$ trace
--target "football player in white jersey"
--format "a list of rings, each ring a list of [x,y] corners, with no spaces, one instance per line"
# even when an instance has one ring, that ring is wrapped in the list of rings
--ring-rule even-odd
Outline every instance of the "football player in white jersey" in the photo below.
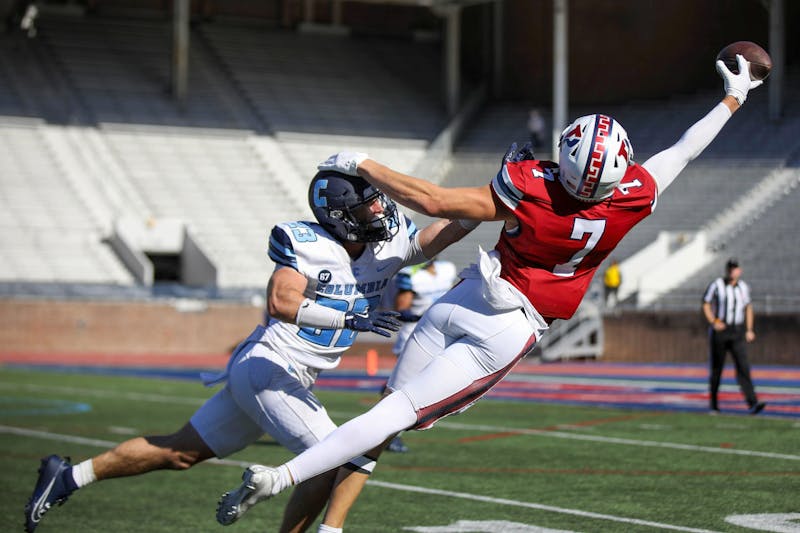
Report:
[[[63,503],[75,490],[96,481],[166,469],[185,470],[209,458],[229,456],[267,434],[296,454],[319,442],[336,427],[311,389],[320,370],[336,368],[344,351],[352,345],[359,331],[369,331],[386,336],[400,328],[396,312],[376,310],[383,290],[400,268],[423,262],[468,233],[475,223],[437,220],[421,231],[397,209],[395,203],[365,180],[333,171],[320,171],[311,181],[308,200],[316,220],[276,224],[269,239],[269,257],[277,264],[267,288],[267,325],[258,327],[235,349],[223,374],[203,377],[208,385],[225,382],[225,386],[199,408],[183,427],[171,435],[137,437],[73,466],[57,454],[43,458],[35,489],[25,508],[26,531],[33,532],[52,505]],[[298,486],[285,510],[281,531],[306,531],[331,497],[330,518],[341,524],[355,496],[349,496],[347,483],[333,485],[338,472],[336,468]],[[368,474],[375,462],[361,455],[343,467],[342,477],[354,470]],[[222,524],[232,523],[248,509],[246,503],[227,501],[235,511],[217,517]],[[252,480],[244,478],[242,498]]]

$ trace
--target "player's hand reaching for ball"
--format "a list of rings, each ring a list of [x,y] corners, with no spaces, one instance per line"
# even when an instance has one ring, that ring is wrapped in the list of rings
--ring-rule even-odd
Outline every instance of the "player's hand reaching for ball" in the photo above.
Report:
[[[739,66],[738,73],[734,74],[725,64],[722,60],[716,60],[716,69],[724,81],[724,89],[726,94],[735,98],[741,106],[745,101],[749,90],[756,88],[762,84],[764,80],[751,80],[749,64],[745,58],[741,55],[737,53],[736,58]]]

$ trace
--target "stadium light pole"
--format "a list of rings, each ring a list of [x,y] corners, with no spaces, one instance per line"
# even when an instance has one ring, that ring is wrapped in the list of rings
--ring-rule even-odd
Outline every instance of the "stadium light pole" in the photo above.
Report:
[[[188,83],[188,64],[189,42],[189,0],[174,0],[173,7],[173,40],[172,83],[172,95],[182,104],[186,98]]]
[[[497,0],[493,2],[493,70],[492,74],[493,86],[493,93],[495,97],[500,97],[504,92],[503,79],[504,58],[503,49],[503,37],[504,11],[503,0]]]
[[[448,116],[452,117],[457,113],[460,103],[461,94],[460,66],[461,17],[461,6],[456,4],[440,8],[439,12],[445,20],[445,37],[446,43],[444,49],[444,71],[445,101]]]
[[[784,14],[784,0],[772,0],[768,6],[769,14],[769,41],[768,50],[773,62],[773,67],[768,85],[769,118],[773,121],[777,121],[781,118],[783,106],[783,91],[785,60],[785,37]]]
[[[551,129],[552,143],[552,160],[556,159],[558,152],[558,141],[561,131],[567,122],[568,82],[568,49],[567,44],[568,24],[568,0],[553,0],[553,117]]]

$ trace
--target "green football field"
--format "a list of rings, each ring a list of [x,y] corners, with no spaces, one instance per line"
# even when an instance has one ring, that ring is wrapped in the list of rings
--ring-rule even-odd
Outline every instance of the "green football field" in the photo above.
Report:
[[[411,453],[383,455],[370,484],[351,512],[346,532],[424,532],[661,531],[800,531],[800,424],[797,420],[656,411],[608,409],[485,400],[462,415],[443,420],[431,430],[405,434]],[[212,392],[195,382],[17,370],[0,367],[0,488],[0,532],[23,531],[23,507],[32,489],[41,457],[55,452],[79,462],[122,440],[141,434],[163,434],[177,429]],[[219,493],[238,484],[243,467],[251,462],[277,464],[290,455],[267,437],[222,463],[206,463],[186,472],[157,472],[138,477],[112,480],[89,486],[47,514],[36,532],[275,532],[288,492],[253,509],[237,523],[224,529],[213,520]],[[319,392],[333,418],[339,423],[367,409],[376,400],[373,393]]]

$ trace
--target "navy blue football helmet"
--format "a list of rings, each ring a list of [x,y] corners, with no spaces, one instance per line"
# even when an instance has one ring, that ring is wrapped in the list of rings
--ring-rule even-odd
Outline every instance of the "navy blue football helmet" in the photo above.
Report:
[[[336,171],[325,170],[317,173],[311,181],[309,189],[309,204],[318,223],[341,242],[357,242],[361,243],[387,241],[392,239],[399,229],[399,220],[395,203],[384,194],[361,177],[350,176]],[[381,202],[382,213],[377,215],[371,212],[370,207],[376,200]]]

